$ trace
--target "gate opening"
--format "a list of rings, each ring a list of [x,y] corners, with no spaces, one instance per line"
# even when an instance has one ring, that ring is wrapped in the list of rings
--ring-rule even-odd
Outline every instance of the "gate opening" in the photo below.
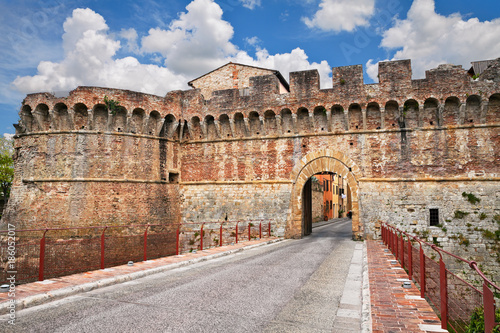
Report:
[[[347,177],[343,177],[334,172],[325,171],[312,175],[305,183],[302,192],[302,237],[312,233],[312,227],[314,223],[325,221],[333,221],[340,218],[352,217],[352,213],[351,190],[347,181]]]

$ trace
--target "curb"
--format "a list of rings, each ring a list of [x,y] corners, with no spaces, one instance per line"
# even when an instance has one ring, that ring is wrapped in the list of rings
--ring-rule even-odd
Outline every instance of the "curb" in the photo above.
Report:
[[[284,241],[283,237],[265,242],[227,251],[189,260],[148,269],[131,273],[103,279],[79,285],[59,289],[41,294],[34,295],[23,298],[16,301],[16,311],[50,302],[70,296],[121,283],[137,279],[151,275],[194,264],[226,256],[243,251],[266,245],[268,245]],[[9,307],[10,302],[3,302],[0,306],[0,315],[5,315],[9,313]]]

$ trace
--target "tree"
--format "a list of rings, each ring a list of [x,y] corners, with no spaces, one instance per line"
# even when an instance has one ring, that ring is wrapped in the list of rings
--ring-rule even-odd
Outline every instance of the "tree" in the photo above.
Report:
[[[4,137],[0,139],[0,185],[4,200],[8,199],[14,175],[13,160],[13,138]]]

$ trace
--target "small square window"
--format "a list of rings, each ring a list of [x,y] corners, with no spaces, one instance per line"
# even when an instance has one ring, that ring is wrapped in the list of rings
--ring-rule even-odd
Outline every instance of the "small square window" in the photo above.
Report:
[[[428,211],[430,211],[430,226],[435,226],[439,225],[439,212],[437,208],[432,208]]]

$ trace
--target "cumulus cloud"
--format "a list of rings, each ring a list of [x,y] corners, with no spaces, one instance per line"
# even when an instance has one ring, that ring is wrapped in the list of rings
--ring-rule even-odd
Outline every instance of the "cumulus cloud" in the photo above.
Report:
[[[266,49],[256,46],[255,56],[250,55],[232,43],[233,31],[231,24],[222,19],[222,9],[212,0],[194,0],[186,8],[186,12],[181,13],[165,30],[159,27],[150,29],[147,35],[142,37],[140,47],[138,43],[139,37],[134,29],[124,29],[117,33],[111,33],[103,17],[90,9],[75,9],[64,25],[63,44],[65,57],[60,62],[44,61],[40,62],[37,68],[37,75],[19,77],[12,83],[18,90],[27,93],[43,91],[68,91],[82,85],[91,85],[127,89],[164,96],[168,91],[179,89],[188,89],[187,82],[230,61],[278,70],[285,76],[292,70],[319,69],[322,80],[322,87],[331,86],[328,76],[331,68],[325,60],[320,63],[310,62],[304,50],[297,48],[288,53],[270,55]],[[144,64],[131,55],[121,58],[116,57],[118,50],[122,55],[124,50],[133,53],[140,53],[144,58],[148,58],[156,64]],[[250,38],[246,41],[258,43],[258,39]],[[115,38],[121,38],[125,45]]]
[[[47,61],[40,62],[37,68],[38,73],[33,76],[17,77],[12,84],[19,90],[25,93],[43,91],[69,91],[80,85],[91,85],[129,89],[161,95],[165,94],[167,90],[179,89],[187,79],[185,76],[172,73],[168,68],[151,65],[140,64],[137,59],[130,57],[119,59],[113,58],[121,46],[120,42],[115,40],[107,33],[108,27],[103,17],[90,9],[75,9],[70,17],[64,23],[63,45],[65,56],[63,60],[59,63]]]
[[[219,5],[211,0],[193,0],[186,8],[187,12],[181,13],[178,19],[172,21],[167,30],[157,28],[149,30],[149,35],[142,38],[142,50],[146,52],[159,52],[166,58],[165,65],[174,72],[194,76],[202,74],[208,68],[215,68],[223,64],[224,58],[236,53],[237,47],[230,42],[234,32],[230,23],[222,19],[223,12]]]
[[[450,63],[469,67],[471,61],[492,59],[500,56],[500,18],[489,21],[480,21],[476,18],[465,19],[458,13],[445,16],[435,13],[435,0],[415,0],[407,14],[407,18],[395,21],[394,26],[384,32],[380,46],[392,50],[396,50],[392,60],[403,59],[411,59],[414,77],[424,77],[425,71],[443,63]],[[378,72],[371,70],[368,75],[375,80]],[[366,65],[372,67],[376,65],[370,60]]]
[[[342,31],[352,31],[361,26],[368,26],[370,17],[374,14],[375,6],[375,0],[322,0],[319,5],[320,9],[316,12],[312,18],[302,18],[303,22],[310,28],[316,28],[327,31],[341,32]]]

